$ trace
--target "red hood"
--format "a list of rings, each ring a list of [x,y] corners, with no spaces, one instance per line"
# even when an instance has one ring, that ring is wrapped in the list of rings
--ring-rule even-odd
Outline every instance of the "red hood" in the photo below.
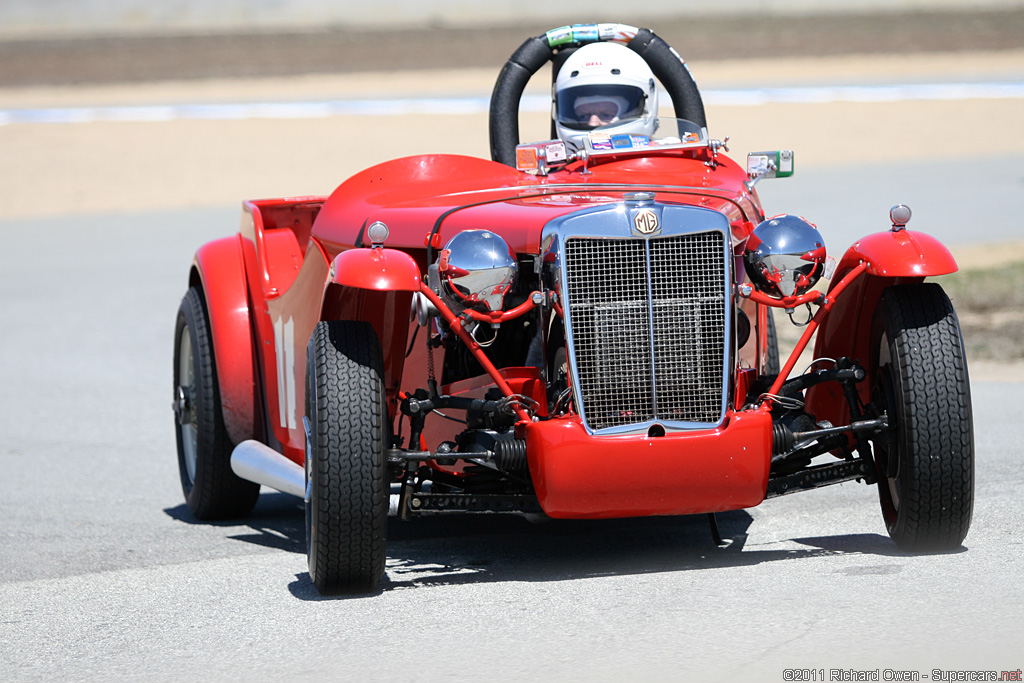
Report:
[[[720,155],[716,169],[706,166],[702,160],[673,155],[625,159],[599,165],[585,175],[576,170],[555,172],[546,177],[531,176],[496,162],[456,155],[424,155],[393,160],[367,169],[341,184],[324,204],[313,227],[313,235],[331,256],[359,244],[363,227],[378,219],[391,229],[386,247],[422,250],[426,237],[440,221],[440,244],[465,229],[488,229],[502,236],[517,253],[539,253],[542,227],[555,217],[597,204],[620,201],[624,193],[642,190],[656,191],[658,201],[699,206],[721,211],[733,222],[757,221],[756,196],[749,194],[743,184],[746,173],[728,158]]]

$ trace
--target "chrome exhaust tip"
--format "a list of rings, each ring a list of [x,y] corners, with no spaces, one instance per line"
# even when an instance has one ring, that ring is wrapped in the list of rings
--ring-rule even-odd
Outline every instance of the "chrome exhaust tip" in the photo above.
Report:
[[[240,478],[266,486],[282,492],[302,498],[305,494],[305,473],[303,468],[263,443],[253,440],[247,440],[238,444],[232,452],[230,461],[232,469]]]

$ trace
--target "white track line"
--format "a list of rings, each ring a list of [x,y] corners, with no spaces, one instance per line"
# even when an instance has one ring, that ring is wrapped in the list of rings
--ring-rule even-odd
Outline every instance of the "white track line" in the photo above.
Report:
[[[454,97],[450,98],[415,98],[307,101],[284,103],[181,104],[140,106],[113,106],[0,110],[0,125],[27,123],[154,122],[180,120],[234,120],[258,118],[275,119],[309,119],[341,115],[356,116],[389,116],[409,114],[476,114],[488,111],[489,97]],[[704,103],[719,106],[753,106],[774,103],[796,103],[811,104],[832,102],[883,103],[905,101],[987,99],[1024,99],[1024,82],[991,82],[987,83],[958,83],[855,86],[825,86],[747,89],[705,90],[702,95]],[[521,110],[540,112],[550,109],[550,100],[547,96],[527,95],[521,101]]]

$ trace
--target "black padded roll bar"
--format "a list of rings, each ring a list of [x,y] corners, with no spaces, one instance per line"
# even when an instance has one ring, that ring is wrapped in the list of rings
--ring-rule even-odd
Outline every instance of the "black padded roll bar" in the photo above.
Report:
[[[662,39],[646,28],[641,28],[628,45],[647,62],[655,76],[664,86],[671,97],[676,117],[688,120],[706,128],[706,117],[699,89],[681,57]]]
[[[519,142],[518,114],[521,97],[530,78],[553,57],[555,51],[569,45],[549,46],[546,34],[528,39],[516,50],[503,67],[493,89],[490,103],[489,126],[491,156],[494,161],[516,167],[515,149]],[[627,45],[644,59],[671,97],[676,117],[690,120],[702,127],[706,126],[705,112],[698,88],[683,60],[667,43],[648,29],[640,29]]]
[[[492,160],[515,167],[515,149],[519,142],[518,116],[520,99],[529,80],[541,67],[551,59],[552,51],[547,45],[546,34],[528,39],[515,51],[503,68],[495,84],[490,101],[489,128]]]

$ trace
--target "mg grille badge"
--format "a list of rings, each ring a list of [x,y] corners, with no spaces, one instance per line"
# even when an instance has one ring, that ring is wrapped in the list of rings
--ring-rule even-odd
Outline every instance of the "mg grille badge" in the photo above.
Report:
[[[651,235],[658,231],[660,227],[658,216],[652,209],[645,208],[638,211],[635,215],[633,220],[635,232],[641,235]]]

